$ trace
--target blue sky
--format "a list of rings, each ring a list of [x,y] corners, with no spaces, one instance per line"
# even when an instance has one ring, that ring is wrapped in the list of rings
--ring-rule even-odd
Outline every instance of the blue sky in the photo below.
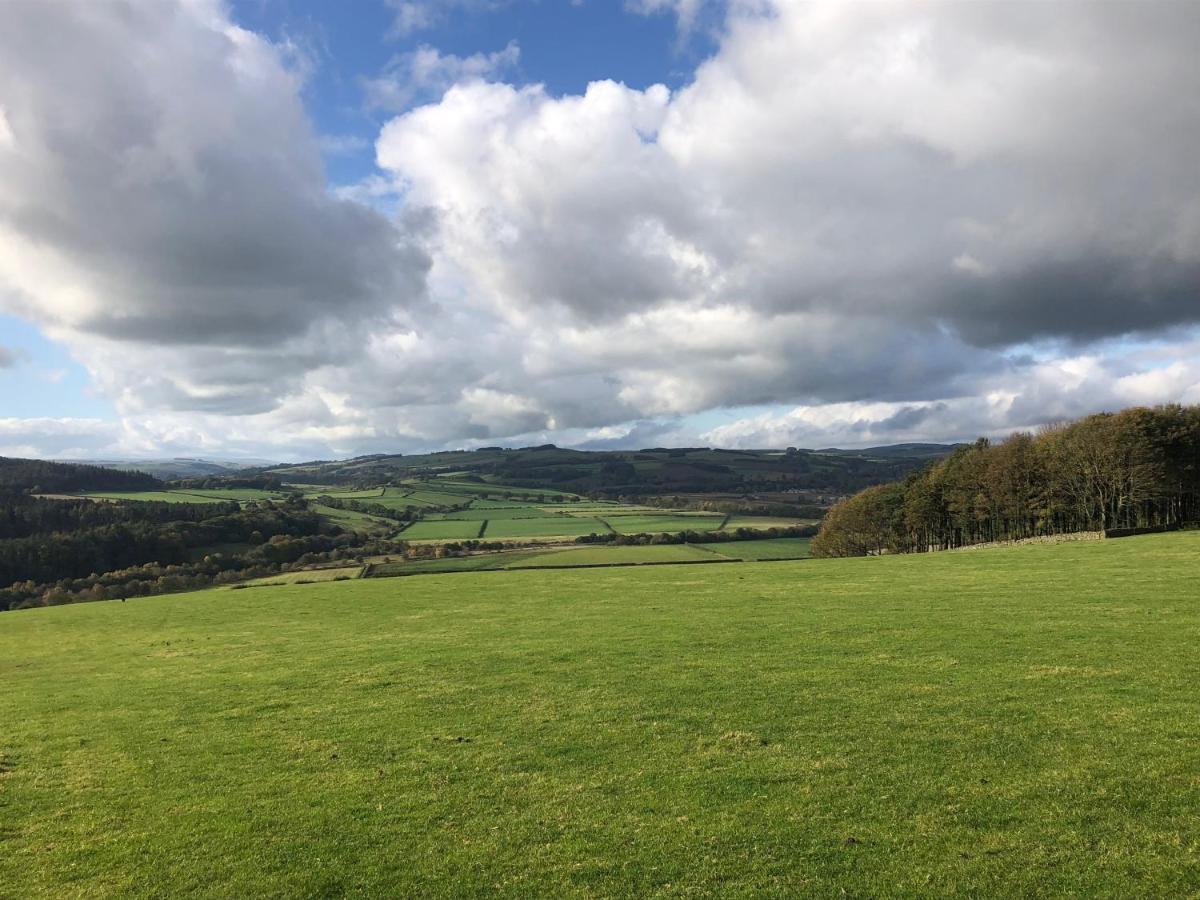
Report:
[[[425,45],[459,57],[500,52],[513,41],[519,47],[519,64],[503,73],[507,80],[523,83],[543,83],[553,95],[581,94],[592,80],[615,79],[639,90],[659,82],[674,88],[690,79],[697,63],[713,50],[712,31],[715,15],[712,9],[681,36],[670,13],[641,14],[629,11],[617,0],[518,0],[497,4],[444,5],[434,25],[405,34],[397,33],[395,9],[375,0],[333,3],[316,0],[237,0],[232,7],[233,17],[240,25],[268,36],[278,43],[293,43],[313,66],[303,98],[316,126],[324,135],[361,139],[361,148],[326,154],[330,182],[335,185],[357,181],[374,172],[374,140],[382,123],[396,111],[369,110],[363,90],[364,80],[378,77],[393,59]]]
[[[1200,14],[1194,4],[847,3],[842,0],[166,0],[130,5],[65,1],[0,5],[0,454],[104,457],[173,455],[296,459],[487,445],[818,447],[972,439],[1135,404],[1200,401],[1200,114],[1189,88],[1200,82]]]
[[[302,98],[317,132],[330,140],[324,156],[330,188],[356,183],[378,172],[375,162],[375,140],[383,123],[399,110],[370,109],[363,82],[380,76],[392,60],[425,45],[461,57],[498,52],[514,41],[520,49],[519,62],[505,77],[521,83],[544,83],[553,94],[580,94],[592,80],[614,79],[640,89],[659,82],[673,87],[689,79],[696,64],[712,51],[712,9],[684,35],[677,30],[675,18],[667,12],[646,15],[630,12],[614,0],[517,0],[490,8],[472,5],[444,9],[433,26],[402,35],[395,29],[396,11],[381,0],[330,2],[326,0],[237,0],[229,6],[234,22],[296,52],[292,64],[307,70]],[[26,320],[0,313],[2,343],[19,354],[20,367],[0,368],[1,415],[17,417],[56,417],[118,419],[116,409],[69,351]],[[728,415],[715,415],[702,421],[726,421]]]

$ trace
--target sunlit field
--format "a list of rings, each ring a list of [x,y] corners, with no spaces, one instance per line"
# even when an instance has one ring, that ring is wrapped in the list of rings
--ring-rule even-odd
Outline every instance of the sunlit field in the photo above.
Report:
[[[12,612],[0,630],[0,886],[12,897],[196,895],[548,896],[1189,896],[1200,882],[1195,810],[1200,807],[1200,701],[1196,689],[1199,533],[1181,533],[1093,543],[870,559],[475,573],[228,590]]]

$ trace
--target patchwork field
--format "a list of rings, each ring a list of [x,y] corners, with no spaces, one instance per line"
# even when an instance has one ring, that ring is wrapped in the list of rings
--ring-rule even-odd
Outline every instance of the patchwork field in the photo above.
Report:
[[[1114,541],[870,559],[466,574],[230,590],[5,613],[0,635],[0,895],[17,897],[194,896],[976,896],[1192,897],[1200,884],[1200,699],[1195,688],[1200,533],[1180,533]]]

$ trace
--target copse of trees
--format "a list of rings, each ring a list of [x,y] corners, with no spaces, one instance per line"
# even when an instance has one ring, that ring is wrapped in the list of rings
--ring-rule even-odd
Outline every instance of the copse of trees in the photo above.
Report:
[[[64,578],[75,578],[122,569],[151,562],[166,565],[185,564],[194,548],[231,543],[260,543],[277,537],[296,538],[341,532],[301,505],[254,504],[245,509],[214,503],[207,518],[160,521],[141,519],[41,532],[0,541],[0,588],[22,580],[41,584]]]
[[[0,491],[29,491],[35,493],[76,493],[82,491],[138,491],[162,489],[163,482],[144,472],[131,472],[84,464],[57,463],[40,460],[0,457]]]
[[[164,502],[108,503],[84,499],[48,499],[22,494],[7,494],[0,491],[0,540],[25,537],[44,533],[73,531],[117,524],[160,524],[179,521],[200,521],[238,512],[240,505],[232,501],[225,503],[168,503]]]
[[[1178,526],[1200,520],[1200,406],[1165,405],[1090,416],[1074,422],[1046,427],[1036,434],[1018,433],[997,444],[983,438],[897,483],[868,488],[830,509],[812,546],[813,556],[832,557],[941,550],[981,543],[1087,531]]]

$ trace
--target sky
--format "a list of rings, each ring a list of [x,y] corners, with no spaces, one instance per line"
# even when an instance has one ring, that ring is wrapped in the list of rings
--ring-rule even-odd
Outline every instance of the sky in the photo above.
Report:
[[[1192,2],[875,2],[767,0],[153,0],[10,0],[0,5],[0,455],[81,458],[188,456],[285,461],[497,445],[815,447],[972,440],[1129,405],[1200,401],[1200,4]]]

